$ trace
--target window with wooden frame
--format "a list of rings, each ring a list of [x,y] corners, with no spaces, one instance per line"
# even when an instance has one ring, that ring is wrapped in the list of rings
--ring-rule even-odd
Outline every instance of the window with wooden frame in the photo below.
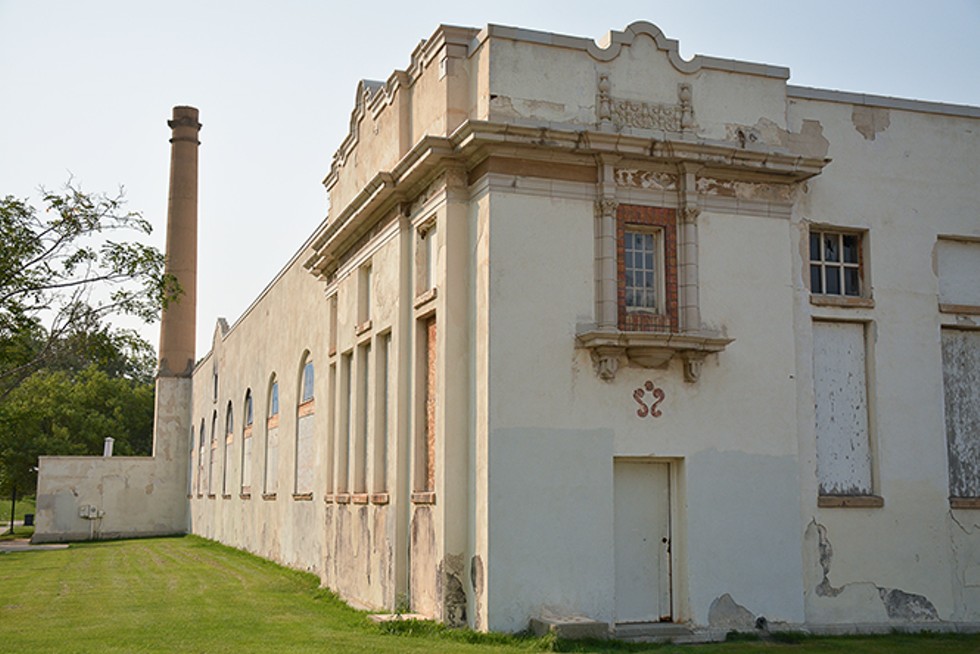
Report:
[[[810,288],[812,294],[817,295],[847,297],[865,297],[863,261],[863,234],[858,232],[838,231],[813,227],[809,234]]]
[[[622,331],[651,331],[678,332],[678,303],[676,245],[676,212],[672,209],[632,205],[620,205],[617,212],[618,324]]]

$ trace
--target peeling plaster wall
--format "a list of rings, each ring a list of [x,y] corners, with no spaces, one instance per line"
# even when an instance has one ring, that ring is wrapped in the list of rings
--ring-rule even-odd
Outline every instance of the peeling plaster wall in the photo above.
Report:
[[[818,121],[828,142],[831,162],[820,176],[806,182],[794,211],[792,283],[798,294],[795,310],[798,378],[797,414],[801,465],[801,513],[807,526],[804,546],[807,623],[815,624],[912,624],[976,619],[976,593],[966,583],[969,558],[980,544],[976,530],[963,529],[955,522],[969,512],[950,511],[943,397],[941,327],[973,323],[972,317],[939,312],[941,284],[935,259],[939,236],[979,237],[980,175],[977,163],[980,134],[976,119],[851,102],[844,98],[836,102],[794,96],[788,102],[789,129],[799,129],[803,121]],[[873,493],[883,498],[881,508],[818,508],[813,382],[814,319],[864,322],[868,335],[868,402],[870,418]],[[871,304],[845,308],[812,304],[807,285],[806,233],[812,224],[864,232],[864,282]],[[821,565],[822,539],[833,548],[829,569]]]
[[[752,125],[762,118],[777,128],[785,128],[785,81],[774,68],[766,72],[770,75],[732,73],[738,62],[728,62],[729,71],[704,67],[694,72],[681,72],[671,62],[667,52],[659,49],[653,37],[641,32],[607,61],[592,57],[577,39],[513,40],[505,38],[505,30],[493,29],[490,47],[489,120],[525,124],[594,127],[599,122],[597,107],[599,75],[607,75],[611,87],[609,93],[612,99],[664,106],[678,106],[678,84],[691,85],[696,134],[702,138],[727,140],[729,124]],[[515,30],[518,34],[528,35],[526,30]]]
[[[246,392],[251,389],[255,419],[252,430],[252,490],[249,497],[240,496],[240,460],[230,461],[231,497],[196,495],[190,500],[193,532],[315,574],[342,596],[361,606],[394,607],[396,595],[392,554],[395,535],[390,506],[325,504],[329,468],[335,465],[334,453],[326,450],[328,427],[337,414],[330,410],[329,389],[329,365],[337,360],[327,354],[331,327],[322,285],[299,265],[289,265],[227,334],[217,331],[212,351],[199,363],[195,376],[193,425],[205,418],[208,439],[212,410],[219,410],[219,431],[223,431],[224,409],[231,400],[236,421],[233,448],[238,455],[242,436],[241,414]],[[339,353],[352,348],[356,315],[356,267],[338,285],[338,322],[342,329],[336,340]],[[390,239],[373,255],[373,275],[384,284],[399,277],[398,239]],[[307,349],[314,364],[315,414],[300,418],[296,407],[301,389],[302,357]],[[392,328],[397,315],[397,295],[375,292],[372,316],[376,333]],[[269,382],[274,373],[279,384],[279,426],[266,430],[269,407]],[[297,431],[309,428],[309,457],[301,457],[297,489]],[[213,400],[211,375],[216,361],[219,379],[218,401]],[[312,499],[293,499],[294,487],[300,492],[312,492]],[[396,479],[394,448],[387,479]],[[399,374],[396,356],[390,363],[391,375]],[[397,424],[397,409],[392,398],[392,425]],[[220,457],[214,468],[218,481],[222,474]],[[266,431],[275,446],[267,455]],[[266,470],[266,456],[274,466]]]
[[[530,180],[501,177],[491,191],[491,350],[508,353],[492,360],[490,380],[490,628],[515,629],[542,611],[613,621],[614,582],[611,534],[611,481],[613,457],[640,457],[671,462],[674,479],[672,534],[674,620],[707,626],[712,602],[726,592],[755,614],[787,622],[803,621],[802,522],[799,512],[799,469],[794,416],[783,409],[794,404],[793,291],[775,270],[790,270],[789,221],[775,217],[704,212],[699,219],[702,321],[738,339],[721,354],[707,358],[698,384],[686,383],[678,361],[658,370],[621,366],[612,382],[597,378],[587,352],[571,350],[576,327],[593,319],[592,288],[594,210],[587,185],[553,186],[552,198],[535,197]],[[660,418],[638,418],[632,391],[649,379],[666,392]],[[547,516],[562,516],[548,529]]]
[[[550,429],[530,428],[494,429],[490,434],[490,466],[495,472],[490,487],[489,629],[514,632],[526,628],[530,617],[549,612],[558,615],[583,615],[610,622],[614,595],[610,580],[614,578],[612,502],[612,432],[599,429]]]
[[[777,624],[893,626],[980,620],[980,524],[969,510],[950,509],[944,422],[941,328],[977,329],[975,312],[938,311],[951,289],[972,302],[973,259],[936,245],[940,237],[974,244],[979,238],[978,120],[822,92],[786,91],[786,69],[702,58],[685,61],[655,27],[636,23],[607,50],[584,40],[495,26],[483,31],[447,28],[414,53],[409,71],[361,88],[352,132],[327,179],[333,219],[424,135],[447,135],[467,117],[570,130],[597,129],[654,138],[656,130],[629,124],[598,126],[599,75],[609,75],[611,100],[625,102],[633,121],[680,111],[679,84],[690,84],[693,121],[684,138],[751,153],[760,149],[833,160],[817,177],[795,185],[740,170],[731,180],[703,168],[686,196],[674,164],[626,149],[598,190],[593,157],[565,151],[549,162],[522,160],[519,140],[465,183],[454,170],[452,188],[402,188],[378,201],[380,225],[352,235],[335,275],[325,284],[302,268],[309,252],[300,252],[231,329],[219,321],[212,348],[196,368],[191,424],[223,437],[224,409],[231,401],[241,440],[241,408],[249,388],[254,399],[251,496],[238,494],[238,456],[222,467],[220,443],[210,488],[190,499],[190,528],[194,532],[316,574],[356,606],[393,609],[410,598],[412,609],[450,624],[514,632],[542,613],[615,620],[614,463],[617,458],[655,461],[670,467],[671,620],[697,628],[748,628],[758,619]],[[576,348],[576,335],[596,326],[596,202],[599,189],[625,203],[683,209],[698,201],[697,240],[686,245],[684,257],[696,252],[701,331],[734,339],[723,352],[706,356],[696,382],[686,381],[681,360],[650,369],[622,363],[613,380],[598,377],[588,350]],[[884,498],[882,508],[818,507],[814,348],[821,345],[814,322],[845,321],[865,335],[869,470],[861,490]],[[346,399],[339,363],[346,354],[390,332],[393,389],[386,486],[369,488],[386,498],[351,497],[358,447],[337,447],[348,432],[339,416]],[[70,505],[129,481],[156,480],[151,464],[122,459],[48,460],[38,504],[39,533],[81,534]],[[807,238],[810,225],[864,232],[864,297],[857,304],[812,302],[807,284]],[[420,420],[418,324],[434,310],[438,323],[434,498],[410,499]],[[435,222],[437,295],[416,301],[415,230],[432,218]],[[170,463],[165,480],[145,488],[186,493],[186,426],[174,420],[162,456]],[[301,363],[308,350],[315,365],[316,416],[298,418]],[[277,375],[280,409],[271,470],[265,470],[269,380]],[[358,268],[371,260],[371,328],[359,334]],[[296,497],[297,430],[308,428],[312,454],[300,462],[313,493]],[[104,529],[123,510],[145,518],[147,534],[159,525],[144,505],[107,506]],[[653,386],[663,394],[657,413],[637,410],[637,392]],[[178,495],[163,522],[181,524],[185,505]],[[198,452],[194,446],[195,488],[207,489]],[[230,480],[228,498],[217,494],[226,471]],[[325,290],[337,300],[334,326]],[[219,374],[217,398],[212,395],[212,370]],[[551,156],[542,140],[534,154]]]
[[[33,542],[44,542],[177,534],[186,532],[188,517],[186,498],[188,465],[189,433],[187,403],[191,393],[191,381],[185,378],[163,377],[156,382],[154,457],[93,457],[41,456],[39,462],[36,525]],[[98,519],[80,518],[81,507],[92,510]]]
[[[37,497],[36,528],[33,542],[50,542],[182,534],[185,529],[184,497],[186,490],[174,478],[172,465],[161,465],[150,457],[67,457],[41,456]],[[85,519],[79,516],[81,507],[92,507],[100,517],[96,519]]]

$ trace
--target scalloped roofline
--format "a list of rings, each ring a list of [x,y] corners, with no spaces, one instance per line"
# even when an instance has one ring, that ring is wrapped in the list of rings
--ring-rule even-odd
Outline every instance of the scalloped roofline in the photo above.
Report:
[[[659,27],[647,21],[633,21],[622,31],[611,30],[597,41],[587,37],[576,37],[494,24],[488,24],[474,39],[476,45],[491,37],[530,42],[585,51],[598,62],[610,62],[621,54],[623,48],[631,46],[638,36],[647,36],[653,39],[658,49],[666,53],[669,61],[680,72],[686,74],[696,73],[703,69],[716,70],[783,79],[789,79],[790,70],[785,67],[700,55],[696,55],[689,60],[683,59],[679,52],[679,41],[667,38]]]
[[[791,72],[785,67],[697,55],[686,61],[680,56],[678,40],[667,38],[659,27],[647,21],[633,21],[622,31],[611,30],[597,41],[588,37],[578,37],[496,24],[488,24],[482,29],[445,24],[440,24],[429,38],[421,40],[411,54],[409,65],[404,69],[395,69],[385,82],[363,79],[358,82],[347,135],[334,153],[330,170],[321,182],[329,190],[336,179],[335,174],[338,168],[344,165],[359,141],[359,124],[369,110],[375,117],[392,101],[399,87],[411,87],[422,71],[441,49],[449,44],[465,46],[467,58],[479,50],[489,38],[498,38],[582,50],[598,61],[609,62],[616,58],[640,36],[649,36],[677,70],[685,74],[692,74],[704,69],[761,76],[787,80]]]

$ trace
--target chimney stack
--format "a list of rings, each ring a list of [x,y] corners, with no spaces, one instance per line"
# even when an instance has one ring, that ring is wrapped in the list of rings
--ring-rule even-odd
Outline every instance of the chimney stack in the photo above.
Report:
[[[166,272],[176,277],[182,290],[181,296],[166,307],[162,313],[158,377],[191,377],[195,362],[196,313],[197,241],[198,133],[202,126],[198,120],[198,108],[177,105],[173,110],[173,119],[167,122],[172,131],[170,180],[166,245]]]

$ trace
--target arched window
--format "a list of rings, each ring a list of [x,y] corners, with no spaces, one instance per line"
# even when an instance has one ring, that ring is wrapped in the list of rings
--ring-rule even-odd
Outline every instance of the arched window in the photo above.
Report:
[[[196,484],[196,492],[199,497],[203,494],[203,486],[205,454],[205,418],[201,419],[198,443],[198,460]]]
[[[312,358],[308,352],[303,357],[300,370],[295,447],[295,476],[294,499],[312,499],[315,464],[314,457],[315,434],[314,429],[315,412],[314,393],[314,368]]]
[[[302,380],[301,404],[303,404],[314,399],[314,369],[312,360],[308,357],[303,367]]]
[[[226,414],[226,425],[223,451],[222,472],[222,495],[225,497],[230,497],[232,478],[232,472],[229,467],[234,460],[233,451],[234,437],[233,424],[233,408],[230,400],[227,405]]]
[[[188,463],[186,485],[188,498],[192,497],[193,493],[194,468],[195,432],[193,424],[190,427],[189,436]]]
[[[263,495],[263,499],[274,499],[277,491],[278,465],[278,438],[279,416],[279,387],[275,372],[270,377],[268,391],[265,451],[265,465]]]
[[[210,498],[214,496],[214,471],[215,461],[217,454],[217,411],[213,411],[210,438],[210,443],[209,464],[207,486],[207,492]]]
[[[251,476],[253,405],[251,390],[247,389],[244,402],[244,424],[242,436],[242,450],[240,466],[241,471],[240,490],[243,499],[249,498],[251,491]]]

